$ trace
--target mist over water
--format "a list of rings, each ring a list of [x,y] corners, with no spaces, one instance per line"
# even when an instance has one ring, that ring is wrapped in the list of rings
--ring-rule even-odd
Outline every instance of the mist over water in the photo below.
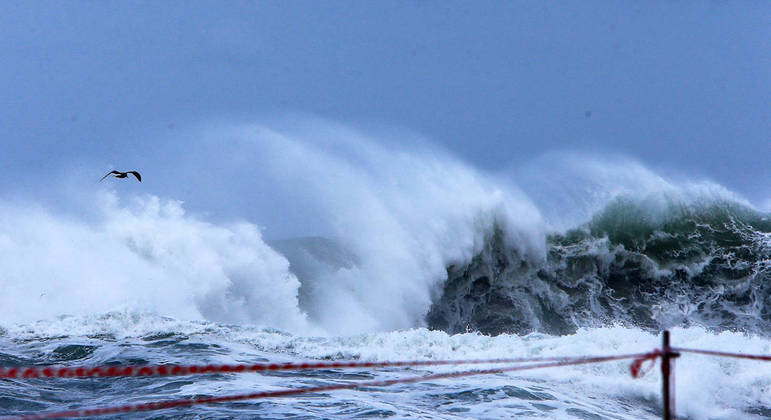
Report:
[[[696,207],[723,200],[747,207],[751,205],[715,183],[668,180],[630,159],[607,160],[578,154],[552,154],[519,169],[493,175],[471,167],[425,142],[384,147],[378,138],[344,126],[312,120],[270,126],[240,123],[214,123],[186,131],[185,140],[165,144],[161,158],[142,168],[147,184],[67,182],[70,200],[58,205],[6,203],[0,207],[0,257],[9,269],[1,280],[7,293],[1,298],[13,311],[9,320],[24,322],[66,314],[103,313],[116,310],[140,310],[179,318],[262,325],[296,332],[342,334],[425,326],[428,309],[442,297],[449,270],[462,270],[498,236],[503,245],[537,268],[546,261],[550,246],[546,236],[581,226],[619,197],[632,197],[646,220],[666,220],[673,203]],[[272,225],[299,238],[288,242],[264,241]],[[320,236],[315,245],[301,238]],[[173,177],[160,176],[170,169],[176,170]],[[231,209],[225,216],[215,210],[225,207]],[[178,195],[191,201],[188,205],[176,200]]]
[[[648,352],[660,346],[662,329],[670,329],[675,346],[771,355],[771,178],[769,174],[770,2],[661,2],[648,7],[606,2],[494,2],[455,4],[364,2],[201,2],[2,2],[0,17],[0,366],[100,366],[469,359],[599,355]],[[121,415],[128,418],[295,418],[660,419],[661,375],[656,368],[643,378],[631,378],[628,360],[359,389],[183,407]],[[315,370],[163,377],[27,378],[0,381],[0,417],[349,383],[417,377],[492,365]],[[675,384],[679,417],[697,420],[771,419],[771,363],[683,353],[677,360]],[[143,180],[100,178],[110,170],[140,172]]]
[[[674,328],[678,345],[767,354],[771,322],[768,299],[771,270],[771,223],[768,215],[728,189],[707,181],[665,176],[629,158],[557,153],[499,173],[481,171],[421,140],[391,142],[392,133],[372,133],[321,121],[299,119],[290,124],[211,123],[160,141],[156,156],[139,168],[144,182],[96,181],[105,168],[73,163],[59,185],[0,198],[0,307],[4,308],[0,332],[0,360],[5,364],[240,363],[253,361],[443,359],[624,353],[652,350],[660,328]],[[400,393],[376,392],[270,402],[238,407],[216,406],[190,410],[198,414],[336,416],[347,415],[583,418],[597,416],[631,419],[658,417],[657,378],[630,379],[627,364],[619,363],[495,377],[406,386]],[[766,418],[769,378],[766,367],[684,358],[678,364],[679,410],[692,418]],[[276,376],[123,382],[120,392],[105,378],[100,396],[117,403],[300,386],[315,382],[412,376],[424,372],[330,372]],[[29,399],[26,387],[1,383],[0,392],[12,406],[2,413],[28,413],[90,404],[95,391],[82,383],[53,385],[51,398]]]
[[[354,332],[397,329],[424,325],[423,317],[445,278],[447,265],[463,263],[480,250],[495,224],[505,231],[510,242],[529,255],[543,256],[543,226],[536,208],[518,192],[436,150],[389,150],[355,131],[329,126],[312,134],[287,134],[256,125],[207,128],[182,145],[192,152],[169,155],[164,164],[178,169],[174,180],[184,188],[193,183],[202,196],[222,201],[217,204],[240,208],[240,222],[207,222],[205,217],[188,214],[180,201],[147,193],[119,193],[126,183],[101,184],[89,188],[67,186],[73,193],[62,216],[53,205],[32,210],[23,204],[8,204],[2,207],[2,257],[13,270],[3,277],[6,305],[20,307],[12,313],[17,322],[68,314],[101,313],[114,310],[134,309],[182,318],[262,325],[296,331]],[[248,214],[265,210],[254,207],[254,196],[269,204],[273,219],[281,217],[285,209],[309,212],[310,224],[331,236],[338,245],[355,253],[357,264],[314,273],[311,295],[306,295],[301,308],[297,300],[300,285],[287,260],[263,242],[260,222]],[[158,185],[151,175],[161,172],[156,166],[143,169],[147,187]],[[231,187],[236,177],[246,186],[252,178],[258,187]],[[87,209],[85,217],[73,217],[73,207]],[[258,188],[268,183],[267,193]]]
[[[749,207],[755,207],[739,194],[733,192],[718,184],[702,178],[690,178],[682,174],[666,176],[627,156],[615,154],[596,155],[572,151],[568,152],[550,152],[521,166],[508,168],[504,173],[504,177],[520,187],[536,204],[544,218],[555,231],[562,232],[577,227],[588,222],[616,198],[623,197],[634,198],[653,219],[666,219],[669,205],[675,202],[691,205],[708,205],[716,201],[729,201]]]

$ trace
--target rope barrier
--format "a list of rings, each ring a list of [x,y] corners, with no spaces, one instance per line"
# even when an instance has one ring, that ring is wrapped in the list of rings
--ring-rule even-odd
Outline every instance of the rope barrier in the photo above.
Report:
[[[753,355],[737,353],[724,352],[708,350],[693,349],[689,348],[672,347],[671,350],[678,352],[685,352],[708,355],[726,357],[739,358],[746,359],[767,361],[771,361],[771,355]]]
[[[639,353],[613,356],[578,357],[567,360],[539,363],[528,365],[492,369],[452,372],[396,379],[369,381],[294,389],[261,392],[228,396],[170,400],[139,404],[99,408],[74,410],[46,413],[17,417],[8,417],[3,420],[26,420],[49,419],[69,417],[83,417],[131,412],[158,410],[179,407],[220,402],[228,402],[244,400],[287,396],[347,389],[355,389],[365,387],[378,387],[442,379],[479,375],[504,373],[518,371],[612,361],[630,359],[650,358],[653,353]]]
[[[333,362],[287,363],[279,364],[273,363],[209,365],[156,365],[105,366],[87,367],[82,366],[68,367],[47,366],[0,368],[0,379],[58,378],[99,377],[156,376],[170,376],[225,373],[260,372],[273,371],[323,369],[356,368],[409,367],[448,365],[475,364],[503,364],[573,360],[577,357],[533,357],[531,358],[508,358],[486,359],[407,361],[363,362]]]
[[[530,364],[490,369],[461,371],[387,380],[379,380],[262,392],[228,396],[181,399],[101,408],[81,409],[46,413],[15,417],[1,417],[0,420],[14,419],[19,420],[48,419],[70,417],[82,417],[164,409],[212,403],[287,396],[368,387],[377,387],[467,376],[502,373],[535,369],[633,359],[629,367],[632,376],[638,378],[652,369],[657,358],[662,357],[662,374],[668,378],[669,374],[667,366],[670,358],[675,357],[681,352],[756,360],[771,361],[771,355],[756,355],[674,347],[668,346],[668,331],[664,331],[664,346],[651,352],[610,356],[551,357],[450,360],[363,362],[352,362],[272,363],[217,365],[152,365],[77,367],[40,366],[34,367],[0,367],[0,379],[56,378],[117,377],[163,376],[297,370],[361,368],[408,367],[470,364],[503,364],[526,363]],[[674,410],[665,405],[663,418],[672,419]],[[647,361],[653,362],[643,371],[643,364]],[[668,395],[668,385],[663,396]]]

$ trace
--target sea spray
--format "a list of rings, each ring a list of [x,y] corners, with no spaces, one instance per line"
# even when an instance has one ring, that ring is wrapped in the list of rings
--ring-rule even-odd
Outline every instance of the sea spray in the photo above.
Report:
[[[320,232],[346,254],[356,256],[344,264],[308,263],[308,256],[294,255],[292,272],[301,276],[300,301],[311,321],[333,334],[388,330],[425,325],[425,316],[446,279],[446,266],[466,263],[483,247],[494,226],[499,226],[508,244],[535,258],[544,258],[545,227],[536,208],[521,192],[439,150],[423,145],[385,147],[375,138],[359,131],[333,124],[299,122],[291,129],[245,124],[213,124],[198,132],[196,148],[213,152],[204,164],[227,185],[229,180],[253,179],[258,187],[227,196],[231,206],[252,209],[258,215],[272,214],[269,219],[285,213],[273,209],[300,210],[306,215],[297,223],[312,226],[311,232]],[[199,155],[179,153],[180,167],[192,167],[203,163]],[[260,196],[272,209],[253,203]],[[302,268],[315,264],[314,272]],[[224,141],[226,145],[218,149],[214,146]],[[292,250],[282,247],[283,252],[293,254]],[[193,181],[201,176],[193,174]]]
[[[123,205],[114,193],[99,193],[93,199],[101,206],[102,216],[99,221],[79,221],[60,216],[42,208],[32,209],[11,205],[0,206],[0,265],[5,268],[0,279],[4,293],[0,297],[6,321],[29,322],[61,315],[85,315],[125,309],[150,311],[183,319],[211,319],[225,322],[252,323],[294,330],[307,328],[305,316],[298,308],[296,295],[299,282],[290,271],[287,260],[264,243],[256,226],[246,223],[217,226],[185,214],[179,202],[148,196],[134,199],[130,205]]]
[[[673,343],[678,346],[768,354],[769,217],[720,187],[701,182],[677,182],[656,174],[641,165],[594,160],[589,170],[579,161],[573,174],[556,180],[571,193],[552,195],[536,175],[530,183],[480,171],[429,147],[381,146],[377,138],[335,124],[310,124],[301,129],[243,124],[213,124],[205,130],[194,130],[143,169],[145,193],[130,187],[82,182],[58,196],[67,203],[9,203],[5,198],[0,209],[0,257],[3,317],[0,329],[1,365],[288,362],[315,359],[391,360],[616,354],[653,350],[660,342],[658,328],[673,327]],[[196,407],[162,415],[233,417],[319,417],[392,416],[396,417],[659,418],[659,381],[655,370],[642,379],[631,379],[627,362],[573,367],[282,399]],[[303,372],[278,375],[233,375],[161,379],[144,378],[0,382],[0,415],[311,386],[320,383],[415,376],[444,370],[426,369]],[[769,418],[768,364],[689,355],[677,360],[678,413],[697,419]],[[263,240],[281,224],[294,226],[303,238]]]
[[[482,252],[468,265],[448,268],[449,277],[441,298],[434,304],[428,318],[430,326],[452,332],[477,331],[495,334],[503,332],[524,333],[535,331],[564,334],[582,326],[622,324],[656,331],[677,326],[699,325],[718,330],[737,330],[754,333],[771,334],[771,264],[771,221],[762,213],[737,202],[671,200],[651,211],[650,201],[660,197],[637,198],[621,196],[613,200],[587,224],[563,233],[549,236],[549,257],[544,261],[530,259],[507,247],[495,235]]]

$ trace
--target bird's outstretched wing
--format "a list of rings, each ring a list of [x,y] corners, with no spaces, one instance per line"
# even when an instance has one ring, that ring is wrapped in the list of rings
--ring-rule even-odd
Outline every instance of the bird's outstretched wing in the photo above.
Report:
[[[99,182],[100,182],[107,177],[112,174],[119,174],[121,173],[116,170],[114,170],[109,172],[101,178]]]
[[[128,171],[127,173],[133,174],[137,179],[140,183],[141,181],[141,175],[136,171]]]

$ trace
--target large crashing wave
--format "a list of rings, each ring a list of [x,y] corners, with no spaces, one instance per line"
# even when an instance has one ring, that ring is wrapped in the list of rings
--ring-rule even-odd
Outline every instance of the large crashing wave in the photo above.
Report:
[[[771,334],[771,218],[743,204],[725,200],[700,200],[689,202],[680,197],[676,199],[622,196],[616,198],[584,225],[549,237],[547,261],[529,259],[503,243],[498,234],[491,235],[484,249],[467,265],[450,267],[442,298],[435,302],[427,318],[430,327],[455,332],[472,330],[493,334],[506,332],[521,333],[536,331],[558,334],[572,332],[582,326],[623,324],[655,330],[677,326],[699,325],[722,330],[736,330]]]
[[[213,125],[199,132],[195,148],[209,152],[205,157],[178,152],[181,167],[207,167],[206,180],[200,181],[201,175],[191,174],[193,182],[207,184],[214,173],[220,185],[234,185],[237,190],[223,201],[231,208],[249,209],[242,217],[266,223],[268,232],[277,225],[299,226],[299,236],[321,236],[334,239],[334,247],[328,240],[268,241],[290,260],[292,272],[298,276],[302,284],[298,290],[300,307],[312,323],[333,334],[343,334],[400,329],[425,326],[425,314],[440,292],[446,277],[446,266],[470,261],[472,256],[482,250],[486,234],[497,223],[508,243],[534,258],[544,258],[545,227],[536,208],[519,190],[467,165],[456,158],[421,142],[384,144],[383,139],[352,129],[322,122],[296,121],[288,128],[276,128],[259,125]]]
[[[430,146],[398,145],[332,124],[302,121],[289,130],[244,124],[216,124],[194,130],[159,148],[158,161],[142,168],[146,183],[121,185],[110,193],[84,173],[103,174],[102,168],[69,173],[79,184],[67,191],[65,205],[0,205],[0,303],[6,310],[5,322],[24,322],[66,314],[87,315],[119,310],[148,311],[181,319],[199,319],[273,327],[303,334],[345,334],[428,326],[454,332],[472,330],[488,333],[540,331],[565,334],[580,326],[622,322],[651,328],[694,323],[724,328],[768,330],[768,221],[733,198],[703,199],[702,193],[676,195],[675,200],[645,200],[672,185],[640,166],[591,164],[561,178],[528,169],[532,182],[510,181],[476,169]],[[303,236],[334,237],[263,241],[263,231],[253,223],[265,224],[267,233],[282,223]],[[576,179],[600,179],[607,184],[593,185],[589,193],[568,185],[569,194],[555,194],[543,180],[561,188]],[[595,214],[593,219],[570,231],[574,218],[553,219],[577,203],[589,204],[575,215]],[[186,208],[217,215],[209,220],[184,213],[181,202],[157,196],[187,199]],[[153,190],[138,198],[113,192],[133,187]],[[238,223],[216,222],[217,218],[246,220]],[[642,178],[644,194],[635,194]],[[550,197],[559,197],[562,203],[549,203]]]
[[[5,320],[25,322],[66,314],[83,315],[119,310],[147,311],[183,319],[201,319],[269,327],[305,334],[344,334],[425,326],[425,314],[440,292],[449,264],[466,262],[483,247],[485,234],[497,223],[506,239],[524,254],[543,257],[544,226],[536,209],[521,193],[429,146],[386,146],[359,132],[323,123],[303,130],[276,130],[257,125],[216,125],[192,132],[163,151],[158,163],[142,167],[143,184],[97,184],[81,171],[78,184],[66,198],[75,201],[63,216],[55,203],[33,212],[28,205],[0,206],[0,265],[11,268],[0,274],[0,284],[7,292],[0,302],[14,314]],[[332,237],[348,251],[325,256],[352,261],[329,265],[324,260],[326,241],[305,240],[301,254],[290,251],[298,245],[288,240],[263,242],[262,231],[254,223],[267,224],[266,232],[277,224],[301,226],[301,232]],[[186,214],[180,202],[143,194],[134,204],[131,195],[105,191],[111,185],[115,191],[136,188],[187,200],[185,207],[203,213],[225,208],[232,214],[206,219]],[[305,270],[297,258],[311,248]],[[218,218],[247,220],[239,223],[219,222]],[[162,176],[175,167],[178,176]]]

